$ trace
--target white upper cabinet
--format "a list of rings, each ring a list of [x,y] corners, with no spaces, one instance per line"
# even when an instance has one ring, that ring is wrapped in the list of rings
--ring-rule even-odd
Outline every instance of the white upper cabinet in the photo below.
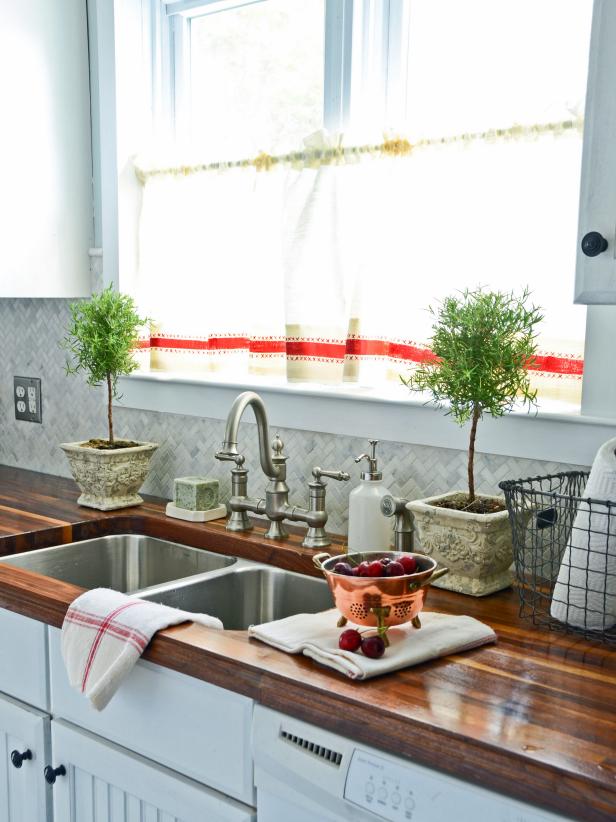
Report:
[[[616,304],[616,47],[616,2],[612,0],[595,0],[591,40],[583,151],[579,225],[578,233],[575,302],[586,304]]]
[[[92,203],[88,49],[86,0],[21,0],[2,4],[0,30],[0,107],[2,120],[0,131],[0,156],[3,170],[0,191],[0,297],[78,297],[90,294],[89,249],[92,232]]]

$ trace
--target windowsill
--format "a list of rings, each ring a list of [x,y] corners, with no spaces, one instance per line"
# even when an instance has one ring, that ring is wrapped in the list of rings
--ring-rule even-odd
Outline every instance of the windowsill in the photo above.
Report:
[[[467,427],[460,428],[440,410],[406,394],[406,390],[393,385],[390,392],[378,394],[374,391],[354,386],[317,386],[310,384],[295,384],[259,378],[242,382],[219,375],[203,378],[187,375],[138,372],[121,380],[122,399],[119,406],[224,420],[236,395],[243,390],[256,390],[266,402],[271,428],[286,428],[463,450],[467,447]],[[487,453],[587,466],[591,463],[599,446],[616,433],[616,420],[600,419],[561,411],[543,410],[536,414],[515,411],[500,419],[484,418],[478,433],[477,450]],[[251,413],[245,419],[252,421]]]

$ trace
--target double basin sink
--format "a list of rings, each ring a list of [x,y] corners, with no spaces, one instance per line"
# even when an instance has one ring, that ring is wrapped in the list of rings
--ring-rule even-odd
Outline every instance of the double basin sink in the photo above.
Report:
[[[258,563],[141,535],[128,534],[108,536],[1,558],[0,563],[36,572],[49,577],[86,588],[104,587],[191,612],[204,613],[220,618],[226,630],[244,630],[251,625],[279,619],[298,613],[314,613],[333,607],[332,595],[324,581]]]

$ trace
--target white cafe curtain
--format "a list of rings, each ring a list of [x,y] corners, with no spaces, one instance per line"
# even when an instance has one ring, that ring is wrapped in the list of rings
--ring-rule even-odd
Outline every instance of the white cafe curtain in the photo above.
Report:
[[[145,177],[139,241],[140,263],[137,290],[138,305],[156,322],[143,351],[152,370],[220,372],[232,377],[253,374],[276,375],[294,381],[334,384],[346,381],[374,387],[392,381],[426,356],[431,327],[427,307],[454,291],[479,285],[503,290],[531,288],[534,302],[544,309],[539,358],[532,377],[544,396],[575,402],[579,398],[583,360],[584,309],[572,305],[581,140],[579,129],[569,128],[500,138],[473,140],[416,149],[400,157],[377,152],[341,157],[325,164],[308,162],[250,165],[191,173],[159,174]]]

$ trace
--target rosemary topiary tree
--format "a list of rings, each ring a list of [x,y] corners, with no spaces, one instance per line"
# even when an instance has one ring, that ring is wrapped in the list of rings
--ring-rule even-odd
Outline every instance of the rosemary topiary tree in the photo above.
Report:
[[[113,428],[112,400],[118,397],[117,382],[119,376],[130,374],[139,366],[132,355],[137,342],[139,329],[148,320],[139,316],[133,298],[115,291],[111,285],[86,301],[70,304],[71,321],[61,345],[69,352],[72,358],[66,365],[66,374],[75,374],[83,370],[87,375],[87,381],[90,386],[107,385],[108,447],[116,447]],[[104,442],[97,447],[106,447]]]
[[[518,297],[513,292],[492,292],[477,288],[448,297],[436,308],[428,308],[435,319],[430,347],[434,357],[418,366],[408,379],[401,377],[403,383],[413,391],[429,392],[434,403],[439,407],[448,406],[447,414],[451,414],[460,426],[471,420],[468,454],[468,508],[475,500],[474,461],[477,426],[484,413],[500,418],[518,403],[531,407],[536,405],[536,390],[531,389],[528,370],[536,352],[536,326],[543,318],[539,308],[527,305],[530,294],[526,288]]]

